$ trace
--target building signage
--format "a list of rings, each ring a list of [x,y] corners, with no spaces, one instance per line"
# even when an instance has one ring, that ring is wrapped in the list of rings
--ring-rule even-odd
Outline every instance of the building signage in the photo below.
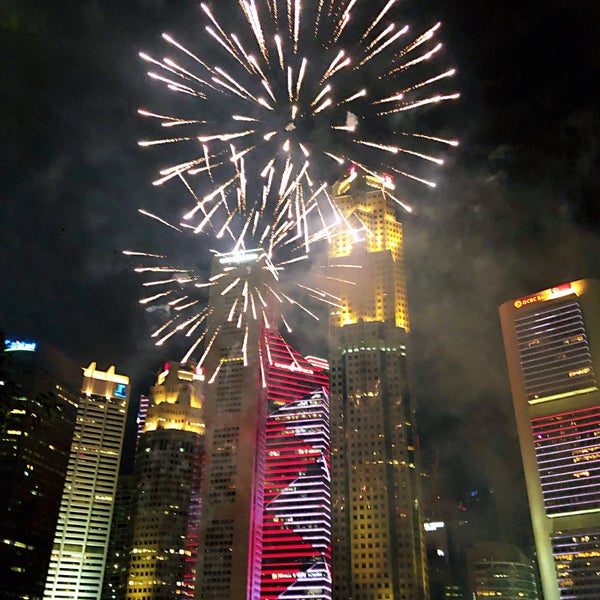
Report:
[[[5,340],[5,352],[20,351],[35,352],[37,345],[35,342],[26,342],[18,340]]]
[[[297,373],[310,374],[314,374],[314,370],[305,368],[295,363],[290,363],[290,364],[278,362],[273,362],[274,366],[278,368],[290,371]]]
[[[514,308],[518,309],[540,302],[546,301],[573,293],[575,292],[570,282],[562,285],[551,288],[526,297],[515,300],[513,304]]]

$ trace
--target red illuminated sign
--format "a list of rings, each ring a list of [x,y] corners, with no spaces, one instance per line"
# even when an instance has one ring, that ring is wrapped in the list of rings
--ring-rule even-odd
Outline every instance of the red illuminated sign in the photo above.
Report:
[[[571,283],[566,283],[537,293],[526,297],[515,300],[513,304],[514,308],[519,309],[535,303],[547,301],[559,297],[567,295],[574,292]]]

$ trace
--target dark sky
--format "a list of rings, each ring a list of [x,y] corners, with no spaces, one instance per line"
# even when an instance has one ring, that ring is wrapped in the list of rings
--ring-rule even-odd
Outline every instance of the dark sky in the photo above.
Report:
[[[576,278],[600,277],[600,116],[595,86],[600,76],[600,5],[595,0],[502,2],[450,0],[402,0],[407,22],[429,24],[442,19],[446,60],[460,69],[457,84],[463,98],[440,112],[440,129],[462,140],[434,192],[420,190],[412,201],[416,211],[406,222],[409,295],[414,336],[414,362],[420,407],[422,439],[427,462],[437,462],[443,492],[460,499],[475,485],[493,490],[495,506],[509,514],[522,492],[512,410],[497,310],[501,302]],[[31,338],[53,344],[83,364],[96,359],[102,369],[112,364],[143,382],[168,355],[148,343],[149,324],[139,306],[140,284],[122,250],[144,244],[153,231],[137,212],[138,207],[163,206],[176,201],[180,190],[155,188],[149,183],[157,168],[153,157],[136,145],[146,126],[135,113],[157,90],[148,81],[137,51],[160,48],[160,32],[201,33],[200,9],[196,3],[154,0],[55,2],[17,0],[0,7],[0,162],[2,175],[0,216],[2,292],[0,296],[0,326],[10,335]],[[190,248],[190,252],[207,252],[202,246]]]

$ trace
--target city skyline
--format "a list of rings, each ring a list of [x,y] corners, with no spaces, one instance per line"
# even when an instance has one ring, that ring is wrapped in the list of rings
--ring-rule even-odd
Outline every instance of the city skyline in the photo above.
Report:
[[[439,464],[447,493],[458,499],[475,481],[492,488],[499,505],[514,506],[508,491],[521,484],[494,455],[513,456],[516,442],[496,308],[502,302],[563,281],[600,276],[596,259],[600,246],[597,206],[598,114],[588,90],[597,68],[594,35],[598,15],[585,3],[563,8],[556,2],[520,6],[464,7],[458,2],[409,3],[409,21],[422,10],[444,22],[444,36],[458,64],[462,101],[440,120],[458,126],[462,145],[434,192],[419,196],[414,216],[406,220],[407,255],[417,383],[428,404],[422,431],[428,462]],[[153,197],[157,205],[174,199],[171,193],[158,193],[151,187],[148,162],[134,145],[141,129],[134,112],[149,94],[136,53],[166,29],[180,30],[195,21],[198,8],[194,3],[179,12],[157,3],[139,1],[126,8],[88,3],[75,10],[64,2],[47,9],[13,8],[3,30],[9,55],[17,56],[14,70],[5,81],[9,125],[7,207],[0,226],[6,244],[0,264],[11,287],[2,297],[0,324],[7,333],[52,343],[84,365],[94,358],[119,365],[142,389],[168,354],[151,348],[147,338],[149,316],[137,306],[138,284],[120,253],[133,238],[154,235],[134,214],[141,197]],[[198,254],[198,247],[187,245],[181,251]]]

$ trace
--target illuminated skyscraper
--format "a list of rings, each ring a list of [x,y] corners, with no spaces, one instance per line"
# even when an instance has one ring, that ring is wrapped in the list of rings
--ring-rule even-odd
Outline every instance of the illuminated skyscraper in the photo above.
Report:
[[[407,352],[409,325],[403,257],[403,225],[397,220],[394,201],[389,194],[391,181],[360,175],[353,169],[348,178],[335,184],[333,192],[341,210],[363,230],[355,235],[339,234],[330,245],[329,262],[335,278],[351,282],[355,285],[341,285],[336,295],[342,299],[330,317],[330,380],[331,408],[334,598],[338,600],[421,600],[428,597],[425,550],[418,486],[418,456],[414,405],[410,392]]]
[[[228,319],[235,298],[230,294],[222,294],[228,284],[219,285],[219,279],[211,289],[208,305],[212,308],[211,327],[220,329],[206,357],[205,418],[206,426],[205,449],[205,464],[202,480],[202,513],[199,531],[199,551],[196,585],[196,598],[204,600],[255,600],[260,592],[261,546],[265,451],[265,426],[267,413],[266,382],[263,362],[265,358],[264,319],[258,315],[256,320],[250,318],[247,329]],[[235,277],[240,270],[240,278],[252,285],[266,275],[254,251],[217,258],[214,273],[222,270],[224,261]]]
[[[157,600],[176,597],[193,598],[196,560],[198,551],[197,532],[200,504],[199,493],[204,432],[202,383],[203,379],[193,363],[167,362],[150,391],[150,401],[145,419],[144,431],[138,439],[134,470],[136,483],[133,506],[133,531],[126,597],[131,600]]]
[[[3,600],[22,599],[39,600],[43,593],[70,450],[77,408],[78,393],[81,382],[81,369],[55,349],[34,343],[2,339],[4,347],[1,351],[2,371],[0,375],[0,480],[3,484],[0,499],[0,587]]]
[[[116,374],[113,366],[105,372],[96,370],[96,363],[92,363],[83,372],[83,383],[78,407],[76,424],[70,451],[67,474],[64,486],[44,595],[44,600],[99,600],[101,593],[107,548],[123,440],[129,391],[129,377]]]
[[[543,592],[545,600],[600,598],[600,421],[600,392],[597,387],[600,370],[600,281],[578,280],[505,303],[499,308],[513,399]]]
[[[235,296],[222,293],[228,284],[212,288],[209,304],[213,310],[214,323],[220,330],[206,358],[207,381],[205,407],[206,425],[206,457],[203,478],[202,511],[196,591],[197,599],[254,600],[272,598],[330,598],[329,556],[330,552],[329,459],[327,377],[324,362],[302,358],[276,332],[277,314],[261,313],[238,329],[236,319],[229,319]],[[232,281],[238,270],[251,289],[268,275],[258,251],[220,257],[233,270]]]
[[[267,370],[268,412],[266,423],[266,443],[264,501],[262,535],[261,600],[275,600],[281,598],[311,598],[322,600],[331,600],[331,521],[328,375],[320,363],[308,360],[295,351],[277,334],[268,332],[271,363]]]

